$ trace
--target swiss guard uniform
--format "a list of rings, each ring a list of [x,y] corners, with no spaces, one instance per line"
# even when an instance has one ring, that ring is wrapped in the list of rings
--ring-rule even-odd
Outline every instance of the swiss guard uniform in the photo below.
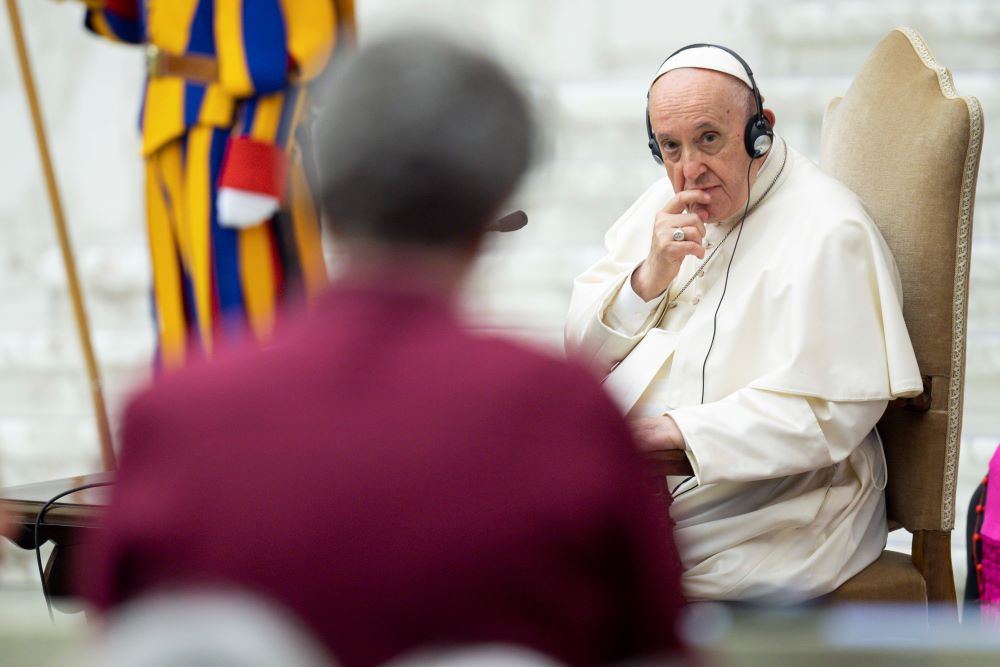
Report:
[[[146,204],[160,364],[167,369],[181,366],[195,354],[210,355],[220,342],[240,337],[248,330],[259,343],[270,339],[280,302],[299,292],[311,298],[326,282],[317,210],[310,186],[311,158],[303,124],[310,110],[307,84],[322,72],[336,50],[353,35],[354,0],[105,0],[101,9],[88,9],[85,23],[90,30],[111,40],[147,45],[147,78],[141,115],[142,151],[146,166]]]

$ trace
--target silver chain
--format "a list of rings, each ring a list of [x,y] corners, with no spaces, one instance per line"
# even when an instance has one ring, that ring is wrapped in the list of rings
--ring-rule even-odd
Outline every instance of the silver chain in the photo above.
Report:
[[[781,166],[773,179],[759,199],[750,208],[737,224],[730,228],[722,239],[707,257],[703,260],[680,290],[675,294],[673,298],[668,300],[665,308],[670,308],[699,275],[718,252],[731,234],[743,224],[745,220],[765,199],[773,187],[783,171],[787,157],[787,149],[782,158]]]

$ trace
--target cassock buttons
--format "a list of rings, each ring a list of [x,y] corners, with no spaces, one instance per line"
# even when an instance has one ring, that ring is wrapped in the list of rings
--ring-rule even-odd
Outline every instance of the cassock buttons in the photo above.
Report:
[[[713,243],[710,241],[706,241],[704,245],[704,247],[707,249],[711,249],[709,248],[713,247]]]
[[[700,298],[696,297],[695,297],[692,302],[693,305],[696,305],[700,302]]]
[[[673,309],[677,307],[677,302],[673,302],[669,304],[667,308],[669,309]]]
[[[704,269],[700,269],[702,270],[699,270],[698,275],[699,277],[703,277],[705,276],[705,272]]]

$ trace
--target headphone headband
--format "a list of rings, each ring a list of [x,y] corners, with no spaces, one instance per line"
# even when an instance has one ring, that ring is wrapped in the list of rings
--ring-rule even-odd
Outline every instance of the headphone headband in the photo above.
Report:
[[[752,71],[747,62],[738,54],[730,48],[720,45],[709,43],[694,43],[682,47],[673,52],[662,62],[657,71],[672,58],[683,51],[698,48],[717,48],[731,55],[745,70],[749,79],[756,109],[754,115],[747,123],[744,134],[745,148],[752,159],[759,157],[770,149],[773,137],[773,131],[764,113],[762,99]],[[648,107],[648,99],[649,95],[647,91],[646,122],[648,138],[648,144],[654,158],[658,163],[662,165],[662,155],[652,130]]]

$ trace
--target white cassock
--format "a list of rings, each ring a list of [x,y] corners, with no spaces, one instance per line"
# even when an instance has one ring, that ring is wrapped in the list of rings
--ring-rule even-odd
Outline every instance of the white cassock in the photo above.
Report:
[[[680,484],[671,510],[685,573],[685,590],[690,599],[764,599],[792,601],[826,594],[878,558],[887,538],[884,498],[885,463],[875,426],[890,399],[919,394],[923,385],[903,318],[898,274],[888,247],[855,195],[777,137],[750,193],[751,211],[739,230],[739,217],[706,227],[706,257],[716,250],[708,265],[689,255],[666,293],[646,304],[633,291],[628,278],[649,251],[654,217],[674,194],[666,178],[650,187],[606,233],[607,255],[576,279],[566,330],[567,349],[587,357],[608,373],[605,386],[629,417],[670,414],[682,431],[695,477]],[[729,282],[720,308],[729,260]],[[713,345],[713,318],[718,307]]]

